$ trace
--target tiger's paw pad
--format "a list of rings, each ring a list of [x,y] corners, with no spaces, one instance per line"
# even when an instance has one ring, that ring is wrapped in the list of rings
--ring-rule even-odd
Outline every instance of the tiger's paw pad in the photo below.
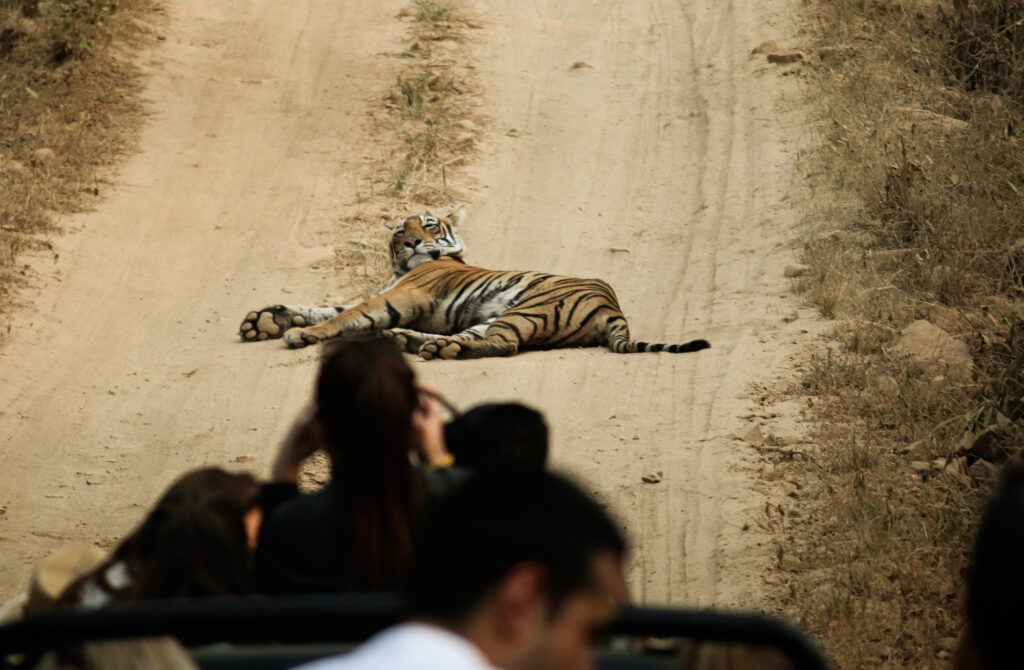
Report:
[[[248,313],[239,328],[239,334],[243,342],[260,341],[279,338],[290,328],[299,327],[306,325],[306,318],[283,305],[277,305]]]
[[[305,329],[299,328],[293,328],[284,333],[284,337],[285,343],[292,348],[301,348],[310,345],[316,344],[320,342],[320,338],[314,334]]]
[[[446,360],[451,360],[457,358],[462,347],[457,342],[444,338],[440,338],[434,341],[424,344],[419,351],[419,355],[426,360],[430,360],[434,358],[440,358]]]

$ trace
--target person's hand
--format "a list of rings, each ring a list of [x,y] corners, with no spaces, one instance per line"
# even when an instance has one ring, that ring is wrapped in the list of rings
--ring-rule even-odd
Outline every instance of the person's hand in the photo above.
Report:
[[[297,483],[299,470],[302,463],[317,451],[323,447],[322,429],[316,415],[316,404],[311,402],[302,410],[289,430],[279,450],[272,466],[271,474],[272,482]]]
[[[421,461],[428,466],[450,465],[451,457],[445,445],[443,436],[444,418],[444,406],[438,399],[436,392],[424,385],[418,384],[420,404],[413,412],[412,417],[413,436],[417,453]]]

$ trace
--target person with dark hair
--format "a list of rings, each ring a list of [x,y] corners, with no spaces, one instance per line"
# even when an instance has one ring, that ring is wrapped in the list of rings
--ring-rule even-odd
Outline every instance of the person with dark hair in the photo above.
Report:
[[[966,599],[966,625],[957,663],[959,670],[998,670],[1024,667],[1024,656],[1017,637],[1024,626],[1024,586],[1018,578],[1024,562],[1024,463],[1018,455],[1005,466],[1001,481],[983,515],[976,539],[967,578]]]
[[[491,403],[477,406],[461,414],[445,425],[444,438],[446,446],[460,466],[476,473],[499,469],[529,468],[544,469],[548,454],[548,427],[541,413],[520,403]]]
[[[578,670],[592,667],[590,648],[594,635],[607,625],[628,596],[622,566],[626,545],[618,529],[598,505],[566,479],[541,471],[523,469],[478,475],[432,507],[419,532],[405,591],[411,621],[387,629],[350,654],[302,666],[303,670],[350,670],[419,669],[470,670],[499,667],[508,670],[539,670],[543,668]]]
[[[326,344],[313,403],[297,420],[281,448],[271,471],[275,484],[264,487],[266,517],[257,551],[257,582],[260,591],[272,593],[379,591],[397,590],[408,565],[416,521],[429,494],[450,487],[460,474],[450,471],[451,458],[444,446],[442,409],[434,394],[417,383],[412,370],[392,343],[380,340],[341,341]],[[302,462],[322,447],[331,459],[331,481],[313,494],[298,495],[298,473]],[[426,471],[415,468],[410,461],[410,453],[417,453]]]
[[[167,489],[139,527],[126,538],[106,561],[89,574],[71,584],[61,597],[58,604],[100,607],[116,601],[152,600],[245,594],[251,590],[251,560],[260,522],[260,485],[250,474],[232,473],[216,468],[202,468],[183,475]]]

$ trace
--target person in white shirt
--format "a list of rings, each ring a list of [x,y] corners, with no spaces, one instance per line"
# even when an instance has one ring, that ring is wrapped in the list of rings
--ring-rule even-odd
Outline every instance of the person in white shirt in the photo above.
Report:
[[[564,478],[544,472],[524,471],[479,475],[437,504],[425,519],[416,542],[405,593],[411,619],[382,632],[351,653],[301,666],[301,670],[537,670],[585,670],[592,667],[591,646],[594,636],[608,624],[628,596],[622,565],[627,547],[616,526],[596,503]]]

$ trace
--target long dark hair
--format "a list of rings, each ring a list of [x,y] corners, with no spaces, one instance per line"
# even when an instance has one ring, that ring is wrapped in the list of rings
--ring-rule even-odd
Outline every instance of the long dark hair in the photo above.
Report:
[[[114,600],[147,600],[244,594],[250,590],[251,557],[243,518],[259,501],[259,484],[250,474],[230,473],[217,468],[203,468],[186,473],[168,488],[141,524],[117,548],[109,559],[92,573],[70,587],[60,601],[77,604],[86,582],[91,580]],[[130,581],[124,587],[106,585],[103,576],[110,567],[121,562]]]
[[[325,350],[316,388],[317,415],[325,433],[340,510],[341,529],[351,546],[352,588],[358,590],[393,590],[401,584],[411,552],[413,528],[418,507],[418,492],[408,452],[413,445],[412,415],[419,402],[413,371],[391,343],[378,340],[334,342]]]

